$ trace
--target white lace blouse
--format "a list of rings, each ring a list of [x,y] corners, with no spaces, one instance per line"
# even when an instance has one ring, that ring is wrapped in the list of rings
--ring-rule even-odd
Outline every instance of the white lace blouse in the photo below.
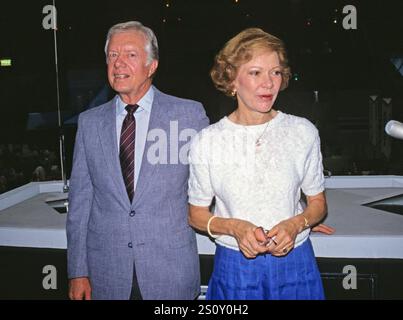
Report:
[[[303,207],[300,200],[301,196],[301,190],[307,195],[316,195],[324,190],[324,181],[320,141],[317,129],[307,119],[279,112],[269,123],[258,125],[246,126],[237,124],[225,117],[218,122],[204,129],[195,136],[190,146],[189,161],[190,167],[189,190],[189,203],[198,206],[209,206],[214,196],[216,200],[214,214],[221,217],[244,219],[264,228],[270,229],[281,221],[303,212]],[[219,244],[234,249],[239,250],[236,239],[227,235],[221,235],[215,240]],[[296,247],[306,240],[309,235],[309,228],[298,235],[295,243]],[[258,139],[262,142],[258,145],[255,143]]]

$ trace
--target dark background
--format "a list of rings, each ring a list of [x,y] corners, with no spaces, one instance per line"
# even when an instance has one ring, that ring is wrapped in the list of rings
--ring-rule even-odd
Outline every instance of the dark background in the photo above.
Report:
[[[286,44],[293,76],[289,87],[281,94],[275,106],[282,111],[306,117],[318,127],[321,136],[325,167],[335,174],[402,174],[403,141],[387,137],[375,142],[370,139],[375,121],[378,128],[376,135],[384,135],[383,128],[387,119],[403,120],[403,78],[390,59],[403,59],[403,1],[284,0],[280,1],[259,0],[185,0],[77,1],[57,0],[56,4],[58,17],[57,37],[60,105],[66,142],[67,170],[69,175],[75,131],[75,116],[90,106],[101,103],[113,95],[107,83],[104,50],[106,33],[113,24],[130,20],[139,20],[154,30],[160,44],[160,64],[154,83],[160,90],[175,95],[201,101],[213,123],[234,109],[234,102],[216,91],[208,75],[215,55],[228,39],[247,27],[259,27],[281,38]],[[12,67],[0,67],[0,173],[8,182],[1,192],[33,179],[31,171],[39,165],[47,169],[46,179],[57,178],[57,171],[49,175],[50,166],[59,164],[59,132],[56,115],[57,107],[54,37],[53,31],[42,28],[42,8],[51,1],[32,0],[1,3],[0,16],[0,59],[12,58]],[[357,10],[357,30],[345,30],[342,26],[344,5],[354,5]],[[382,98],[391,98],[389,114],[374,120],[370,115],[369,95],[376,95],[381,114],[385,103]],[[23,173],[17,180],[10,184],[10,167],[16,174]],[[319,101],[315,104],[313,91],[318,91]],[[384,144],[390,145],[390,151],[385,151]]]

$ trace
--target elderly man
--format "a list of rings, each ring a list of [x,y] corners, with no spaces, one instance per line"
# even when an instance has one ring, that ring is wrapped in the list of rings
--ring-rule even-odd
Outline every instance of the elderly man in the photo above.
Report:
[[[188,224],[187,183],[189,173],[186,155],[191,137],[209,124],[201,103],[164,94],[152,85],[152,78],[158,66],[158,44],[153,31],[138,22],[127,22],[113,26],[108,32],[105,49],[107,61],[108,79],[117,96],[105,104],[82,113],[79,118],[70,185],[70,208],[67,221],[69,297],[73,299],[196,299],[200,289],[200,273],[195,233]]]

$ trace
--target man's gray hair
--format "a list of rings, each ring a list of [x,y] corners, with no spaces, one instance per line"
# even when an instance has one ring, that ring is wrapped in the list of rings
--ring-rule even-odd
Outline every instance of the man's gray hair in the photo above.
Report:
[[[123,32],[132,31],[141,32],[145,37],[147,42],[145,48],[148,57],[147,64],[151,63],[152,60],[159,60],[158,44],[157,39],[153,31],[149,28],[145,26],[140,22],[136,21],[130,21],[128,22],[120,23],[113,26],[109,29],[106,40],[105,48],[105,52],[106,56],[109,42],[111,38],[114,34]]]

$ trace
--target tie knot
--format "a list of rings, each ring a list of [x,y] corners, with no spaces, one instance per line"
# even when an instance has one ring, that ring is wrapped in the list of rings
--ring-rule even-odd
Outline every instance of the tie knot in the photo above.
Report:
[[[138,109],[139,105],[135,104],[135,105],[128,104],[125,108],[129,115],[133,115],[134,112]]]

